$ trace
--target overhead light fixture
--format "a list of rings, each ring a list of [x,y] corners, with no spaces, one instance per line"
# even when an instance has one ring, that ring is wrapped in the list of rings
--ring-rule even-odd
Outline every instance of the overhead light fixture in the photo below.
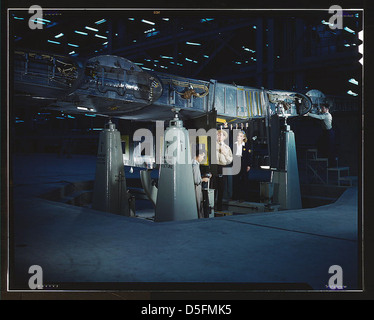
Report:
[[[102,44],[103,45],[107,45],[108,43],[108,41],[107,41]]]
[[[75,51],[71,51],[69,54],[71,55],[75,53]]]
[[[49,24],[45,27],[47,28],[50,28],[57,25],[59,23],[55,22],[53,22]]]
[[[50,98],[38,96],[32,96],[32,99],[45,100],[52,100],[55,98]]]
[[[154,22],[143,19],[142,18],[141,22],[146,23],[151,25],[155,25],[155,23]]]
[[[33,22],[41,24],[46,24],[51,22],[52,21],[40,18],[36,18],[35,20],[32,20]]]
[[[205,58],[209,58],[209,56],[208,55],[204,55]]]
[[[46,23],[47,22],[39,21],[38,18],[34,19],[36,20],[31,20],[32,22],[45,25]]]
[[[84,35],[87,36],[88,34],[88,33],[80,31],[75,30],[74,32],[78,34]]]
[[[102,19],[100,20],[95,22],[95,24],[98,24],[96,25],[101,24],[107,21],[106,20],[106,19]]]
[[[246,51],[253,53],[257,52],[256,51],[248,48],[244,46],[241,47]]]
[[[185,58],[185,60],[190,62],[197,63],[199,62],[197,61],[189,58]],[[178,64],[177,63],[177,65],[178,65]],[[181,66],[182,66],[182,65],[181,64]]]
[[[56,34],[55,38],[59,38],[63,36],[65,34],[61,33],[57,35]]]
[[[355,31],[351,29],[348,27],[344,27],[344,31],[345,30],[350,33],[355,34]]]
[[[96,32],[100,31],[99,30],[88,26],[85,26],[85,29]]]
[[[153,26],[157,23],[154,23],[154,22],[143,19],[140,21],[148,24],[151,24]]]
[[[13,16],[15,17],[12,18],[19,20],[24,20],[24,18],[20,17]]]
[[[50,43],[57,44],[62,44],[59,42],[50,40],[46,40]]]
[[[169,18],[162,18],[162,20],[167,21],[169,21]]]
[[[214,18],[203,18],[205,19],[201,19],[200,22],[203,23],[208,22],[214,20]]]
[[[201,44],[200,43],[188,42],[187,40],[186,44],[191,45],[200,46]]]
[[[98,35],[100,34],[95,34],[95,37],[106,39],[108,38],[106,36]]]
[[[69,46],[75,47],[79,47],[79,45],[68,43]]]
[[[352,78],[347,81],[353,84],[358,85],[358,81],[353,78]]]
[[[173,57],[166,56],[162,55],[160,55],[160,58],[169,59],[173,59]]]
[[[322,20],[321,23],[327,25],[332,26],[333,28],[334,24],[331,23],[324,20]]]
[[[354,96],[358,96],[358,94],[350,90],[349,90],[346,92],[350,95]]]
[[[154,36],[160,33],[160,32],[156,30],[151,32],[146,33],[146,37],[149,37]]]
[[[132,21],[136,20],[133,18],[128,18],[128,20]]]
[[[154,28],[144,31],[144,33],[149,33],[150,32],[157,31],[155,30],[157,29]]]

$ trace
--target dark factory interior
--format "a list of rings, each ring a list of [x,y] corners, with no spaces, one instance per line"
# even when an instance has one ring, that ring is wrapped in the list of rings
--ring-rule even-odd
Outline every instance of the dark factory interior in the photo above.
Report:
[[[248,290],[332,290],[330,267],[337,266],[344,271],[343,282],[334,282],[344,290],[362,290],[361,239],[361,199],[363,111],[363,83],[362,48],[363,10],[341,10],[342,23],[327,10],[174,9],[63,9],[36,8],[30,12],[24,9],[8,9],[8,152],[8,207],[9,239],[8,290],[30,290],[30,266],[40,266],[43,271],[43,290],[57,292],[63,290],[133,290],[210,288]],[[146,157],[134,135],[140,128],[156,134],[160,127],[185,133],[190,129],[225,129],[229,136],[226,142],[234,152],[234,133],[240,129],[246,134],[251,161],[243,186],[232,176],[222,177],[213,161],[213,154],[208,152],[206,162],[200,164],[201,174],[213,173],[203,198],[210,210],[204,218],[198,218],[191,170],[174,165],[174,171]],[[314,118],[325,104],[329,106],[334,134],[333,164],[330,160],[331,144],[327,156],[319,154],[324,137],[320,119]],[[125,200],[126,213],[110,211],[111,204],[97,205],[101,200],[110,202],[110,196]],[[112,175],[122,189],[113,196],[108,176]],[[224,181],[222,205],[215,203],[220,185],[218,181]],[[120,177],[110,172],[120,158]],[[242,187],[245,196],[239,199],[236,194]],[[157,154],[157,141],[149,148]],[[208,140],[205,151],[213,147],[212,140]],[[101,173],[104,156],[106,167]],[[108,152],[101,154],[104,145]],[[213,200],[204,196],[213,194]]]

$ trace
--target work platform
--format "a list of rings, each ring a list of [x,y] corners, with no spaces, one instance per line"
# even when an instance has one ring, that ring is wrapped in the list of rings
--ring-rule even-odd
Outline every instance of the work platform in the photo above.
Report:
[[[327,290],[330,277],[329,268],[334,265],[342,267],[344,290],[360,290],[360,270],[359,259],[360,253],[358,195],[358,187],[349,187],[335,203],[315,208],[285,211],[263,212],[184,221],[156,222],[113,214],[45,199],[41,197],[55,189],[82,181],[89,181],[95,178],[96,156],[73,155],[69,158],[62,158],[52,154],[21,154],[11,157],[11,220],[10,228],[14,255],[11,255],[10,289],[28,290],[29,266],[36,265],[42,266],[44,290],[106,289],[135,290],[159,289],[162,282],[162,289],[199,289],[200,284],[205,289],[254,289]]]

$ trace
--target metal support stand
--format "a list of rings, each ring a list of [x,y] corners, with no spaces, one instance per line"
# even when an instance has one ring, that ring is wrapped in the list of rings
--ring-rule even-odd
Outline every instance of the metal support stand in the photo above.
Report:
[[[129,203],[129,197],[127,191],[121,143],[120,132],[116,129],[114,124],[110,121],[109,122],[100,134],[96,168],[96,173],[94,187],[92,209],[128,216],[130,216]]]
[[[278,170],[274,171],[273,174],[272,181],[274,185],[274,202],[279,204],[281,209],[285,210],[302,208],[300,188],[298,168],[294,133],[290,130],[290,126],[286,124],[286,119],[285,122],[284,129],[281,131],[279,143],[279,153],[280,157]]]
[[[169,126],[165,131],[164,142],[164,163],[161,164],[157,195],[155,214],[155,222],[197,219],[198,217],[194,184],[188,131],[183,127],[183,123],[178,116],[178,110],[174,110],[176,114],[174,119],[170,121]]]

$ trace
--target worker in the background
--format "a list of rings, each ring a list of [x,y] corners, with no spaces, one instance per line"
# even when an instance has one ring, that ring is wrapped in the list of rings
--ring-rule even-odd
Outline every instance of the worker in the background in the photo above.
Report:
[[[198,218],[204,218],[203,196],[202,187],[202,183],[204,182],[208,182],[209,180],[210,179],[206,177],[202,178],[200,170],[200,163],[204,160],[205,156],[205,152],[197,145],[196,150],[196,155],[192,162],[193,176],[195,188],[196,199],[198,215]]]
[[[322,127],[322,134],[320,138],[320,147],[318,148],[321,156],[328,158],[328,166],[333,167],[337,165],[336,161],[335,140],[335,133],[333,129],[332,120],[332,116],[329,111],[329,106],[326,102],[325,104],[321,104],[321,110],[319,114],[308,113],[305,115],[320,120]]]
[[[247,138],[246,133],[242,130],[240,130],[237,135],[237,140],[234,144],[233,149],[233,156],[240,158],[241,167],[239,173],[233,176],[233,188],[234,190],[233,195],[233,199],[241,201],[248,200],[247,197],[249,187],[249,183],[248,174],[252,165],[252,151],[247,144]]]
[[[223,210],[222,205],[224,191],[224,187],[227,177],[223,176],[222,171],[223,167],[231,164],[233,160],[232,150],[231,150],[230,146],[225,143],[225,141],[228,137],[228,133],[224,130],[220,129],[222,130],[217,130],[217,137],[216,148],[218,165],[217,168],[217,175],[215,180],[216,198],[216,209],[219,211]]]

